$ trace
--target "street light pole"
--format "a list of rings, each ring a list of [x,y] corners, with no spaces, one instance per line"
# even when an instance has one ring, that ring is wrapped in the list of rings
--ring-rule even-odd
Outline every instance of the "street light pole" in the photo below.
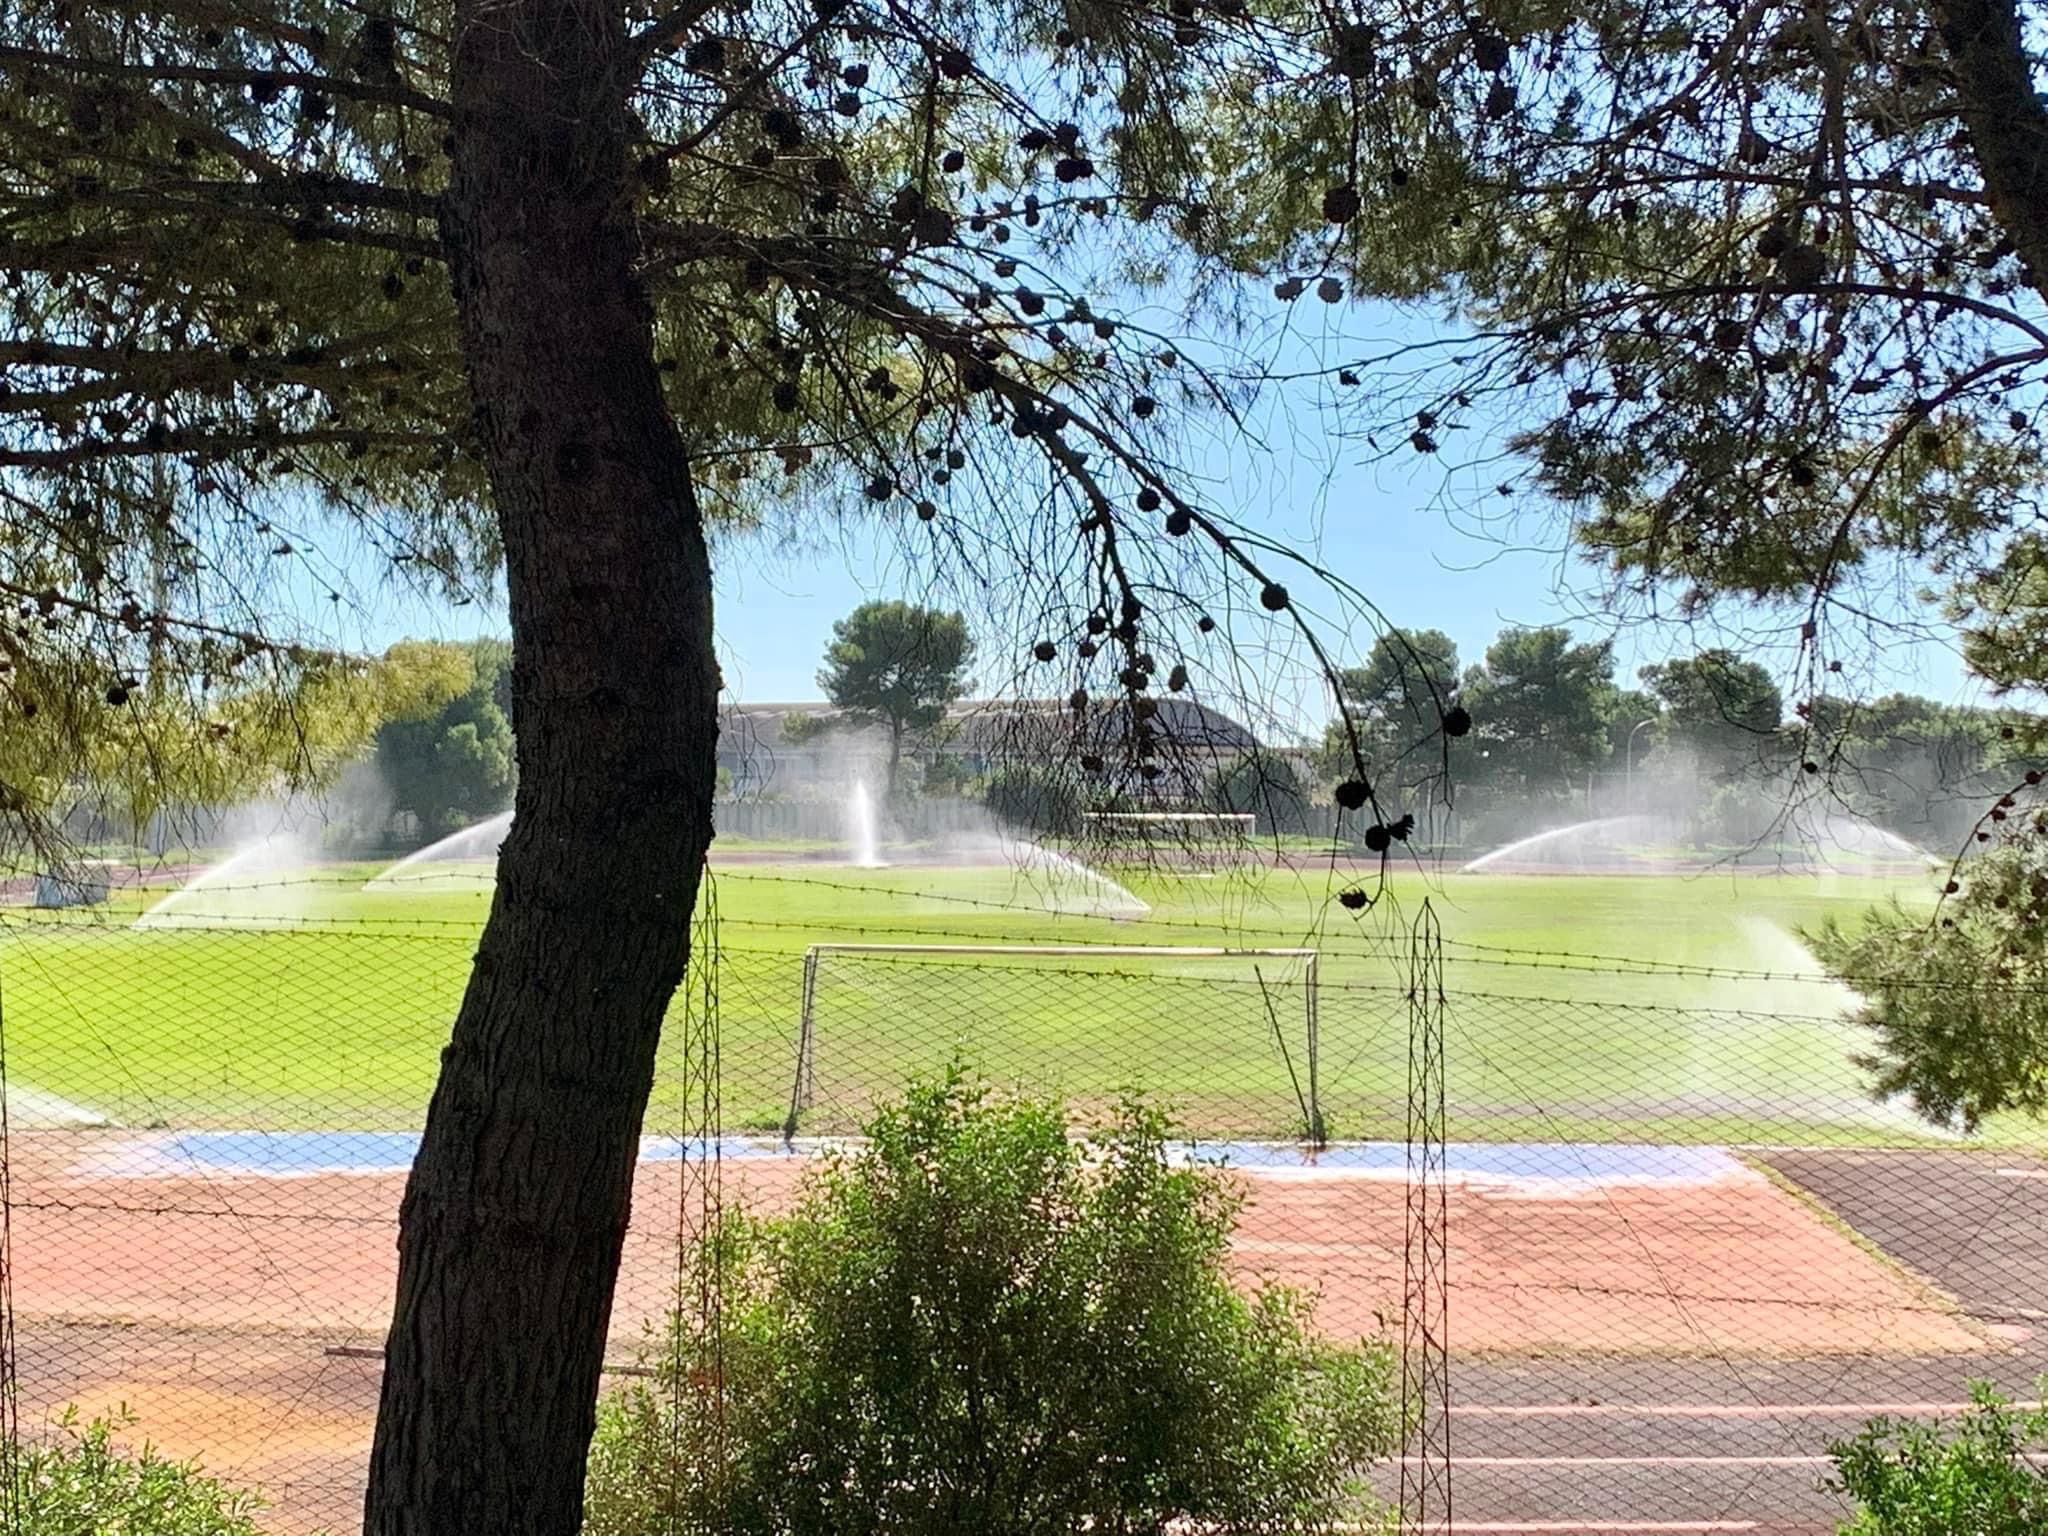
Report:
[[[1655,723],[1656,717],[1646,717],[1633,725],[1626,739],[1625,747],[1624,810],[1633,813],[1632,776],[1632,766],[1633,744],[1637,733],[1644,727]]]

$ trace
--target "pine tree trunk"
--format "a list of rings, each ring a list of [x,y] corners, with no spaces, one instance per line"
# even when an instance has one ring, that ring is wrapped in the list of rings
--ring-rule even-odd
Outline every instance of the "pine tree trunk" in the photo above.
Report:
[[[2004,232],[2012,239],[2028,269],[2027,280],[2038,294],[2048,295],[2048,109],[2034,85],[2033,64],[2017,0],[1935,0],[1930,10],[1952,63],[1957,103],[1982,175],[1986,199]]]
[[[502,526],[514,644],[513,681],[519,767],[513,830],[500,856],[497,889],[403,1203],[398,1284],[365,1510],[368,1536],[574,1536],[636,1157],[663,1015],[685,964],[688,923],[711,830],[716,724],[709,565],[682,444],[662,401],[645,304],[633,278],[622,12],[604,0],[462,0],[457,21],[454,166],[443,218],[483,451]]]

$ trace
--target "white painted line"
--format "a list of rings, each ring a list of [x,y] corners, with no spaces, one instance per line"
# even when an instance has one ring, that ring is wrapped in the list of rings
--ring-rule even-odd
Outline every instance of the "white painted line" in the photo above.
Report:
[[[1742,1404],[1630,1404],[1626,1403],[1499,1405],[1451,1405],[1452,1415],[1513,1418],[1570,1417],[1694,1418],[1867,1417],[1925,1417],[1958,1415],[1970,1411],[1974,1405],[1968,1402],[1898,1402],[1772,1405]],[[2009,1405],[2020,1411],[2036,1411],[2048,1405],[2041,1402],[2021,1402]]]
[[[1448,1521],[1441,1526],[1448,1536],[1462,1536],[1466,1533],[1487,1533],[1491,1536],[1577,1536],[1581,1533],[1597,1533],[1601,1536],[1685,1536],[1689,1533],[1736,1533],[1763,1530],[1759,1522],[1750,1520],[1680,1520],[1676,1521],[1612,1520],[1532,1521],[1472,1521],[1457,1519],[1454,1525]],[[1331,1529],[1362,1536],[1384,1536],[1385,1526],[1345,1524]],[[1432,1521],[1443,1517],[1431,1515]]]
[[[1994,1176],[2003,1178],[2048,1180],[2048,1169],[2001,1168],[1994,1171]]]
[[[1542,1456],[1451,1456],[1451,1467],[1520,1468],[1552,1467],[1561,1468],[1688,1467],[1781,1468],[1831,1466],[1834,1458],[1823,1455],[1784,1455]],[[2027,1453],[2020,1458],[2032,1464],[2048,1464],[2048,1453]],[[1411,1454],[1402,1458],[1404,1464],[1423,1465],[1428,1459]]]
[[[77,1129],[109,1127],[114,1124],[112,1118],[94,1109],[16,1081],[8,1084],[6,1109],[10,1128],[14,1130]]]
[[[1568,1468],[1597,1468],[1702,1466],[1746,1468],[1832,1466],[1832,1458],[1819,1455],[1758,1455],[1570,1456],[1471,1456],[1455,1455],[1450,1459],[1452,1467],[1523,1468],[1545,1467]],[[1405,1456],[1404,1461],[1420,1463],[1421,1458]]]

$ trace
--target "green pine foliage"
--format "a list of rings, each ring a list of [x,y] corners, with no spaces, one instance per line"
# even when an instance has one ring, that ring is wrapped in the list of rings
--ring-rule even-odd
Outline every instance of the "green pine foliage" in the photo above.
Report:
[[[1893,906],[1874,910],[1860,927],[1850,928],[1831,918],[1805,938],[1829,972],[1852,984],[1863,1000],[1857,1018],[1871,1030],[1874,1044],[1865,1061],[1881,1097],[1903,1097],[1928,1120],[1975,1130],[1985,1117],[2001,1111],[2048,1114],[2048,899],[2048,831],[2039,815],[1969,863],[1934,917]]]
[[[1308,1299],[1286,1288],[1238,1289],[1225,1266],[1242,1195],[1228,1177],[1172,1161],[1165,1117],[1136,1101],[1091,1141],[1072,1142],[1059,1103],[994,1094],[956,1072],[879,1111],[862,1146],[826,1158],[789,1218],[732,1223],[714,1252],[696,1255],[721,1273],[725,1312],[716,1350],[682,1324],[663,1353],[661,1390],[632,1387],[605,1402],[590,1471],[587,1536],[650,1536],[675,1530],[792,1535],[1158,1531],[1184,1522],[1205,1529],[1320,1532],[1379,1520],[1363,1475],[1401,1440],[1390,1351],[1376,1343],[1342,1347],[1315,1333]],[[724,1382],[723,1415],[709,1412],[709,1381]]]
[[[836,623],[817,682],[827,699],[851,718],[885,727],[891,743],[888,788],[893,796],[906,738],[933,730],[972,684],[966,673],[974,659],[975,649],[962,613],[926,608],[899,600],[865,602]]]

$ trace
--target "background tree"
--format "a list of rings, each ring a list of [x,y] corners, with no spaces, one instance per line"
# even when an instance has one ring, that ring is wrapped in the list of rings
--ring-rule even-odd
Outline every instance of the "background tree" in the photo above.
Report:
[[[1355,729],[1367,739],[1372,760],[1387,766],[1399,760],[1407,748],[1437,740],[1438,717],[1454,698],[1461,679],[1457,644],[1439,629],[1395,629],[1376,636],[1363,664],[1341,671],[1337,686]],[[1352,731],[1341,718],[1327,726],[1317,754],[1318,771],[1332,779],[1348,776],[1353,758]],[[1404,778],[1429,772],[1427,763],[1393,770]]]
[[[1638,676],[1660,707],[1668,739],[1673,748],[1690,754],[1697,771],[1711,779],[1726,780],[1745,777],[1758,782],[1772,769],[1779,754],[1777,736],[1783,717],[1782,697],[1768,669],[1725,649],[1710,649],[1690,658],[1679,658],[1643,667]]]
[[[1255,815],[1255,836],[1298,836],[1309,831],[1310,798],[1292,761],[1273,752],[1259,751],[1246,754],[1232,763],[1215,771],[1207,788],[1209,802],[1217,812]]]
[[[944,720],[946,709],[973,685],[967,675],[975,650],[962,613],[923,608],[900,600],[866,602],[836,624],[817,683],[830,701],[852,718],[879,724],[888,733],[887,793],[897,795],[900,765],[906,738],[931,731]]]
[[[488,639],[453,648],[467,672],[467,685],[433,712],[389,721],[377,731],[373,760],[399,809],[412,812],[430,838],[493,815],[510,805],[515,779],[515,746],[510,725],[511,649],[507,642]]]
[[[1451,698],[1460,682],[1457,644],[1439,629],[1397,629],[1376,637],[1363,665],[1342,670],[1338,684],[1345,698],[1368,718],[1401,721],[1419,727],[1436,723],[1427,710],[1427,700]]]
[[[1668,736],[1661,703],[1654,694],[1637,689],[1618,689],[1614,697],[1614,710],[1610,723],[1610,758],[1621,762],[1628,773],[1641,769],[1664,747]]]
[[[1188,347],[1111,312],[1147,275],[1188,279],[1174,294],[1201,333],[1233,302],[1229,275],[1258,267],[1243,209],[1270,206],[1217,104],[1314,101],[1334,120],[1356,113],[1353,38],[1318,14],[1219,4],[1064,13],[1024,0],[929,11],[864,0],[724,9],[610,0],[417,1],[368,11],[315,0],[265,0],[227,17],[213,3],[17,0],[0,43],[0,177],[9,211],[0,258],[0,523],[15,585],[69,665],[108,674],[148,647],[194,689],[239,670],[303,664],[271,627],[298,589],[347,599],[336,572],[369,556],[461,595],[501,570],[512,630],[518,813],[408,1184],[367,1512],[370,1536],[575,1532],[613,1285],[659,1029],[688,954],[687,927],[711,830],[718,690],[706,532],[713,522],[861,506],[979,589],[1065,689],[1137,701],[1187,668],[1231,680],[1232,651],[1212,612],[1285,627],[1334,671],[1286,585],[1291,560],[1182,488],[1189,412],[1241,405],[1259,373],[1196,365]],[[1071,770],[1149,779],[1159,739],[1135,707],[1116,763],[1080,744]],[[1350,204],[1295,205],[1290,253],[1334,242]],[[1359,816],[1378,817],[1362,752],[1353,766]]]
[[[919,793],[928,798],[960,798],[972,795],[983,788],[983,775],[965,753],[941,750],[933,753],[924,764],[917,789]]]
[[[1823,694],[1806,708],[1816,736],[1831,745],[1830,783],[1844,805],[1853,812],[1927,848],[1948,850],[1970,845],[1987,800],[1994,800],[2027,772],[2045,762],[2026,715],[2018,711],[1959,707],[1899,692],[1863,702]]]
[[[252,666],[238,679],[193,690],[179,677],[119,678],[97,694],[101,681],[80,656],[62,663],[46,651],[30,675],[14,673],[16,710],[0,715],[0,778],[15,835],[29,841],[45,867],[61,868],[72,853],[64,828],[108,823],[140,839],[158,817],[174,835],[188,816],[196,830],[207,812],[255,799],[323,792],[362,755],[385,720],[437,706],[460,686],[460,660],[431,647],[401,642],[379,658],[359,659],[336,655],[277,657],[275,667]]]
[[[1610,756],[1609,726],[1616,709],[1611,642],[1574,643],[1568,629],[1554,626],[1535,628],[1509,627],[1488,647],[1483,663],[1467,671],[1461,696],[1475,723],[1473,743],[1488,755],[1484,781],[1531,798],[1556,799],[1583,791],[1589,773]]]

